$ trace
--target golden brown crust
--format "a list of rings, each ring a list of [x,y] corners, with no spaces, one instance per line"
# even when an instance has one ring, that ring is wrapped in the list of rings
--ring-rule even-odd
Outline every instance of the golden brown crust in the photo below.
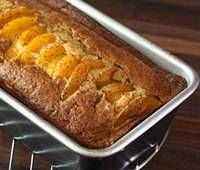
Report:
[[[80,43],[78,47],[72,46],[69,51],[74,55],[78,54],[85,55],[84,49],[100,57],[104,61],[111,63],[112,67],[123,71],[123,79],[127,76],[130,84],[134,84],[135,91],[131,92],[127,92],[119,99],[114,103],[107,100],[105,94],[95,86],[95,82],[91,82],[88,78],[84,79],[83,83],[76,91],[64,100],[60,94],[61,88],[39,65],[35,64],[30,65],[22,64],[17,61],[4,61],[4,53],[9,45],[9,41],[0,37],[0,78],[1,86],[9,90],[21,100],[39,113],[43,117],[52,123],[60,129],[83,145],[92,148],[102,148],[110,145],[153,111],[164,103],[171,99],[185,87],[185,81],[178,76],[170,74],[154,65],[150,62],[142,57],[140,53],[131,48],[110,33],[106,31],[97,24],[86,17],[80,12],[67,5],[60,0],[40,1],[46,4],[48,3],[49,7],[36,1],[28,0],[19,0],[19,4],[39,12],[41,17],[42,23],[50,27],[61,25],[62,29],[70,29],[71,33],[69,40],[76,39]],[[52,8],[57,9],[61,7],[63,12],[52,10]],[[3,41],[8,41],[8,45],[4,45]],[[14,0],[9,0],[12,2],[17,2]]]
[[[42,73],[37,67],[28,65],[23,65],[17,62],[8,62],[4,63],[0,63],[0,78],[1,86],[6,87],[21,99],[36,109],[40,112],[44,112],[43,113],[45,117],[51,116],[48,114],[53,114],[59,110],[58,104],[59,102],[58,90],[56,86],[55,86],[47,75]]]

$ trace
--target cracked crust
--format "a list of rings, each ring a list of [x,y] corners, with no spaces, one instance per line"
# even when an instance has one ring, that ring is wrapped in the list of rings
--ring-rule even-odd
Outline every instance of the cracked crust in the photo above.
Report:
[[[129,83],[134,84],[135,92],[126,92],[115,104],[105,99],[105,94],[97,88],[93,81],[87,80],[71,95],[65,99],[61,99],[61,91],[63,84],[58,84],[59,80],[54,80],[36,64],[29,65],[20,63],[19,61],[4,61],[4,53],[9,46],[10,42],[3,43],[8,40],[1,38],[0,45],[0,86],[9,90],[10,92],[36,111],[43,117],[84,146],[91,148],[103,148],[109,146],[152,112],[160,106],[170,100],[186,86],[185,80],[180,77],[167,72],[157,67],[147,60],[138,52],[128,46],[110,33],[106,31],[93,21],[85,16],[80,12],[67,5],[60,0],[52,0],[48,1],[40,0],[41,4],[37,1],[27,0],[19,0],[21,1],[10,0],[40,13],[40,20],[52,29],[56,27],[56,31],[65,29],[70,30],[70,34],[63,36],[70,42],[74,39],[78,39],[77,44],[66,44],[66,48],[73,55],[86,56],[88,52],[100,56],[102,61],[108,63],[112,63],[112,67],[123,70],[123,78],[129,79]]]

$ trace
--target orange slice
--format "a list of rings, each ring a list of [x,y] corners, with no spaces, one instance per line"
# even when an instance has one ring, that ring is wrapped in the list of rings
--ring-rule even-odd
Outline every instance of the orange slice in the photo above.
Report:
[[[14,44],[10,46],[6,52],[6,54],[5,55],[8,60],[14,59],[17,58],[18,54],[18,50],[16,48]]]
[[[28,44],[31,40],[37,36],[46,32],[46,28],[43,26],[36,25],[34,26],[33,26],[27,30],[22,33],[19,37],[16,44],[17,48],[19,49],[22,47],[20,46],[24,46]]]
[[[46,71],[50,76],[54,71],[55,67],[57,63],[65,53],[65,49],[62,45],[58,43],[53,43],[55,44],[50,44],[52,45],[48,47],[41,50],[40,54],[36,57],[35,62],[38,65]]]
[[[96,59],[86,59],[81,63],[76,66],[69,79],[63,91],[61,96],[63,99],[71,95],[80,87],[83,82],[87,80],[88,73],[92,70],[95,69],[99,69],[104,67],[104,63],[100,60]]]
[[[76,57],[72,55],[68,55],[64,57],[57,63],[54,74],[53,75],[54,78],[62,79],[65,78],[69,78],[69,77],[72,73],[74,69],[79,63],[79,58]]]
[[[16,58],[18,56],[18,52],[22,50],[23,50],[24,46],[26,46],[32,39],[41,34],[45,32],[46,28],[38,25],[34,25],[36,26],[33,26],[29,29],[25,31],[21,34],[17,40],[8,50],[6,54],[7,58],[9,59]]]
[[[108,100],[109,101],[112,103],[114,103],[116,101],[126,92],[133,90],[129,85],[127,85],[119,83],[114,83],[110,84],[106,86],[105,85],[102,89],[103,92],[105,92],[106,97]]]
[[[114,68],[106,68],[104,69],[94,73],[93,76],[93,78],[98,88],[100,88],[112,82],[112,76],[115,70]]]
[[[4,12],[0,14],[0,27],[4,27],[2,26],[4,25],[12,20],[13,20],[19,17],[26,16],[33,16],[33,11],[28,9],[24,7],[18,7],[13,9],[7,10]]]
[[[56,43],[52,44],[50,46],[43,49],[41,51],[39,55],[39,56],[36,57],[35,62],[37,64],[42,67],[44,67],[48,66],[49,63],[53,60],[57,58],[60,58],[60,56],[63,56],[65,52],[65,48],[60,44]]]
[[[47,46],[47,45],[56,41],[56,37],[53,34],[49,33],[44,33],[46,34],[42,34],[34,38],[28,45],[23,52],[20,57],[20,60],[25,63],[30,64],[34,62],[34,55],[40,51],[43,47]]]
[[[36,22],[37,22],[35,17],[29,17],[25,16],[27,17],[21,17],[11,21],[6,24],[1,31],[1,36],[2,36],[9,39],[13,41],[18,38],[19,35],[27,29],[36,24]]]

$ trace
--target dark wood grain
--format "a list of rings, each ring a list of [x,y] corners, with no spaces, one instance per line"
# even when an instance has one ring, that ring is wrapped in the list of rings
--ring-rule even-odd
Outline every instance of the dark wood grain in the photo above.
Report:
[[[129,27],[138,32],[148,39],[173,53],[192,66],[200,73],[200,0],[88,0],[88,2]],[[144,169],[149,170],[200,170],[200,90],[196,90],[198,91],[179,108],[178,112],[173,122],[170,134],[164,146],[158,154]],[[7,159],[8,161],[9,149],[11,143],[8,136],[0,132],[0,169],[6,169]],[[16,165],[20,170],[24,169],[28,166],[29,158],[26,156],[29,151],[20,146],[17,152],[18,156],[16,161]],[[37,170],[43,170],[48,169],[48,163],[40,158],[39,160]]]

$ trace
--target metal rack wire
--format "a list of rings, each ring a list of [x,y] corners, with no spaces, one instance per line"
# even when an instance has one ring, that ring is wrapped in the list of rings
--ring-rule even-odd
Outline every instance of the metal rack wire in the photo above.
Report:
[[[9,163],[8,170],[13,170],[14,168],[14,161],[16,148],[17,142],[21,142],[19,141],[24,139],[19,137],[14,137],[12,140],[12,142],[10,152]],[[31,156],[29,167],[29,170],[34,170],[34,169],[35,165],[34,167],[35,160],[38,154],[34,153],[34,151],[32,151]],[[54,170],[55,168],[59,167],[58,165],[54,166],[55,165],[51,165],[50,168],[50,170]]]
[[[150,149],[154,150],[152,152],[148,158],[141,162],[137,161],[136,164],[135,168],[132,170],[141,170],[154,156],[160,149],[164,143],[168,135],[168,130],[164,137],[160,143],[154,144],[148,143],[149,147],[149,149]],[[15,156],[16,148],[17,143],[23,140],[25,138],[21,137],[14,137],[12,140],[11,148],[10,150],[9,165],[8,170],[13,170],[14,164],[14,160]],[[31,157],[29,165],[29,170],[33,170],[35,169],[35,165],[34,167],[36,157],[40,155],[39,154],[32,151],[31,153]],[[63,165],[50,165],[50,170],[54,170],[63,169],[67,166]],[[124,170],[128,167],[126,166],[130,166],[131,163],[133,163],[132,158],[130,157],[123,169]],[[141,155],[143,154],[142,152]],[[0,126],[1,128],[1,124]],[[146,152],[145,150],[144,152]],[[138,156],[140,156],[139,154]]]

